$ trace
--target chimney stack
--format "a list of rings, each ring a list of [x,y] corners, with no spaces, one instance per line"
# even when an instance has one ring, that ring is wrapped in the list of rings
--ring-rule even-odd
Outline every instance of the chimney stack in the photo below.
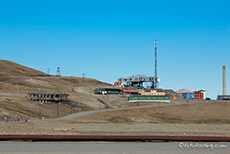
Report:
[[[223,66],[223,95],[226,95],[226,73],[225,66]]]

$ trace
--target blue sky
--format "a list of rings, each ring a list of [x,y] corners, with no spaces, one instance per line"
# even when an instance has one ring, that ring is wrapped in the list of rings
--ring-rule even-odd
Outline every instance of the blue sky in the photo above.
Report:
[[[171,88],[175,90],[183,88],[194,90],[204,89],[209,97],[213,98],[222,93],[222,66],[225,65],[227,69],[227,92],[229,95],[230,81],[230,60],[230,10],[229,12],[230,3],[228,0],[210,1],[202,1],[198,0],[190,1],[174,0],[156,1],[152,0],[146,1],[119,1],[89,1],[68,0],[64,1],[52,0],[47,1],[43,0],[36,1],[26,0],[20,1],[14,0],[0,1],[0,59],[4,59],[16,62],[29,67],[45,72],[50,68],[50,73],[55,75],[58,65],[61,69],[61,74],[65,76],[74,76],[81,77],[83,72],[88,78],[95,78],[101,81],[112,83],[120,77],[126,77],[139,74],[143,74],[149,76],[154,76],[154,54],[153,43],[156,38],[158,42],[158,76],[161,80],[160,85],[161,88]]]

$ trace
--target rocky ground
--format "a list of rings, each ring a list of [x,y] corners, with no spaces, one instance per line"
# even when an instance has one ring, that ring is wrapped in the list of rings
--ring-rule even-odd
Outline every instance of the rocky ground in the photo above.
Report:
[[[230,136],[230,126],[228,112],[230,103],[224,102],[218,102],[215,101],[211,102],[206,102],[183,104],[177,104],[180,102],[173,102],[178,105],[171,105],[146,108],[130,109],[111,111],[97,113],[69,120],[58,120],[54,121],[46,120],[31,120],[27,122],[14,122],[0,123],[0,134],[48,135],[160,135],[183,136]]]
[[[222,125],[216,124],[169,124],[165,123],[160,124],[146,123],[106,123],[102,122],[92,123],[82,123],[75,122],[75,123],[68,121],[40,121],[38,122],[34,122],[8,123],[4,123],[0,124],[0,134],[3,135],[9,134],[28,135],[93,135],[151,135],[167,135],[176,136],[174,135],[183,136],[230,136],[230,124],[220,124]]]

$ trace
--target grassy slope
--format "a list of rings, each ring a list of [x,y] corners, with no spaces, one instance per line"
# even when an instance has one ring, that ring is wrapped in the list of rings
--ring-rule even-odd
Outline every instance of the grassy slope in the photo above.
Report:
[[[230,109],[230,102],[212,101],[205,101],[200,104],[194,104],[195,100],[190,100],[189,104],[174,106],[169,106],[139,109],[134,109],[117,111],[100,113],[91,115],[77,119],[75,121],[83,121],[85,120],[93,122],[99,121],[110,122],[133,122],[154,123],[198,123],[221,124],[225,123],[226,124],[230,124],[230,113],[228,112]]]

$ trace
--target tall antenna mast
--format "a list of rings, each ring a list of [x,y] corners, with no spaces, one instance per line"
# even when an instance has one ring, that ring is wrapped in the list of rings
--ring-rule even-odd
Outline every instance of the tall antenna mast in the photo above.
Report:
[[[155,76],[154,89],[157,89],[157,40],[154,41],[155,53]]]

